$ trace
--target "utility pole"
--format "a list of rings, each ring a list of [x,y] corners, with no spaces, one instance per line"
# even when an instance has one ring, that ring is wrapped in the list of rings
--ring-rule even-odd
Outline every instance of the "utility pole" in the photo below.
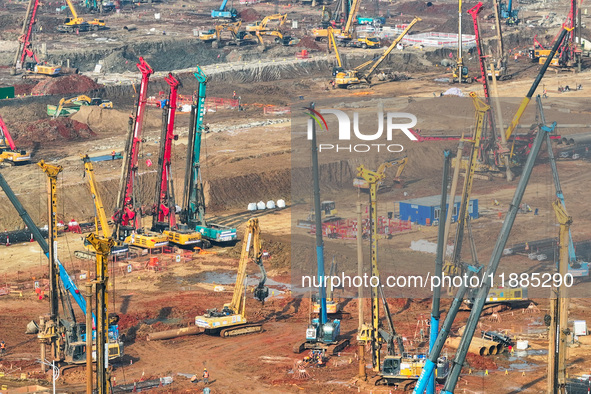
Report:
[[[97,274],[96,279],[96,300],[97,304],[96,313],[96,341],[97,375],[97,390],[98,394],[108,394],[110,377],[107,370],[108,365],[108,291],[107,287],[108,281],[108,257],[114,244],[113,238],[101,239],[95,234],[91,232],[85,239],[95,248],[97,264],[96,269]]]

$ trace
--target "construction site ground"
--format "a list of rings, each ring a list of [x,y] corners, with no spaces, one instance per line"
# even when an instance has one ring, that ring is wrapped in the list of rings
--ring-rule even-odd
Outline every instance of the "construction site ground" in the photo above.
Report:
[[[264,333],[225,339],[202,334],[161,341],[147,341],[147,334],[192,325],[196,316],[230,301],[242,242],[232,247],[215,247],[204,254],[181,252],[160,256],[159,270],[147,269],[148,256],[133,258],[133,272],[127,272],[127,262],[112,265],[109,311],[120,314],[120,331],[126,335],[125,356],[111,365],[116,385],[172,375],[174,383],[156,392],[196,392],[204,387],[202,383],[191,383],[188,376],[209,369],[211,393],[354,393],[388,393],[390,388],[372,386],[376,379],[367,357],[369,381],[359,381],[356,339],[358,300],[340,298],[344,310],[341,333],[353,343],[321,368],[296,364],[307,354],[294,354],[291,347],[304,338],[311,313],[310,295],[293,295],[292,267],[312,261],[313,234],[292,225],[312,209],[311,198],[293,200],[291,119],[289,114],[264,114],[264,106],[291,107],[292,113],[314,101],[327,108],[351,108],[372,117],[381,101],[385,109],[417,114],[422,135],[459,135],[473,130],[472,99],[439,95],[451,87],[460,87],[466,97],[471,90],[482,96],[482,84],[455,85],[434,80],[450,74],[439,62],[455,51],[408,48],[390,58],[388,66],[412,79],[376,83],[372,88],[353,91],[329,88],[330,72],[333,62],[324,45],[307,40],[298,48],[270,47],[263,52],[253,45],[242,48],[227,47],[216,50],[198,42],[192,31],[209,29],[208,15],[218,3],[178,1],[164,4],[146,4],[106,18],[110,27],[104,34],[58,35],[52,31],[63,16],[43,11],[38,39],[47,43],[48,60],[76,67],[100,87],[89,92],[81,88],[90,82],[76,76],[68,86],[57,84],[52,94],[30,96],[39,81],[10,76],[9,71],[21,22],[15,14],[24,14],[25,3],[3,3],[0,10],[0,85],[15,85],[21,98],[0,102],[0,115],[14,134],[17,145],[33,152],[33,163],[41,159],[64,166],[58,182],[58,220],[92,222],[95,211],[80,155],[100,156],[123,151],[129,115],[133,110],[139,77],[135,63],[143,55],[158,73],[151,79],[150,96],[169,89],[162,77],[171,70],[183,81],[180,93],[189,96],[198,86],[191,69],[199,63],[210,77],[207,97],[240,98],[242,109],[213,108],[204,115],[209,128],[204,140],[203,176],[208,218],[238,227],[239,238],[250,215],[259,216],[264,248],[271,256],[264,262],[270,278],[271,297],[262,305],[249,297],[247,303],[248,319],[264,322]],[[48,300],[40,301],[32,288],[34,282],[47,278],[47,261],[36,242],[0,246],[0,287],[8,285],[15,291],[0,297],[0,340],[6,341],[8,353],[0,358],[0,384],[12,388],[36,384],[51,387],[50,375],[41,373],[37,337],[24,334],[27,323],[48,312]],[[527,352],[485,356],[469,355],[456,393],[539,393],[546,389],[548,342],[544,316],[549,312],[548,292],[531,299],[537,307],[509,310],[481,318],[479,330],[506,330],[509,336],[530,341]],[[404,172],[405,187],[379,194],[380,214],[395,210],[395,201],[439,194],[444,149],[456,150],[457,141],[404,142],[409,163]],[[556,237],[558,232],[551,204],[556,198],[546,154],[541,155],[523,200],[540,213],[518,214],[509,243],[517,243]],[[547,73],[542,82],[547,91],[546,120],[560,124],[586,124],[591,101],[587,95],[589,71]],[[498,212],[506,213],[517,181],[475,179],[473,197],[479,199],[481,215],[472,225],[480,263],[487,264],[502,222]],[[589,156],[578,160],[562,159],[558,164],[575,242],[591,239],[589,199]],[[38,226],[47,224],[47,176],[34,163],[0,169]],[[341,216],[354,219],[357,190],[350,185],[359,161],[321,155],[324,200],[335,200]],[[395,326],[409,349],[425,349],[431,299],[389,296],[389,303]],[[434,255],[409,249],[412,241],[437,241],[437,227],[413,225],[413,229],[380,242],[384,267],[391,258],[399,269],[434,266]],[[140,199],[150,202],[153,198],[162,110],[150,107],[146,116],[139,180]],[[498,83],[504,121],[508,124],[539,69],[524,55],[509,65],[514,78]],[[452,23],[439,13],[456,11],[457,4],[441,3],[432,12],[421,3],[412,1],[388,6],[392,11],[391,23],[408,23],[415,13],[426,12],[420,31],[455,31]],[[83,274],[95,271],[93,262],[75,259],[74,252],[83,248],[82,234],[62,233],[58,239],[58,256],[80,288],[84,288]],[[50,119],[45,106],[82,93],[100,95],[113,101],[114,110],[86,107],[70,118]],[[94,163],[102,198],[108,213],[113,211],[119,185],[121,159]],[[187,143],[188,113],[178,113],[173,154],[175,190],[182,190]],[[350,243],[325,238],[327,260],[335,254],[347,271],[356,272],[356,251]],[[588,374],[591,353],[589,344],[568,347],[568,376]],[[23,222],[4,194],[0,192],[0,228],[9,231],[25,228]],[[64,392],[84,392],[84,368],[64,369],[57,386]],[[320,12],[298,4],[279,6],[279,11],[295,15],[302,26],[313,26]],[[591,300],[584,298],[571,298],[569,320],[591,320]],[[552,270],[551,263],[532,262],[525,256],[508,256],[501,263],[529,273],[534,267]],[[288,208],[247,214],[248,203],[284,199]],[[275,4],[263,3],[248,7],[244,17],[249,23],[275,11]],[[375,56],[380,50],[346,49],[347,62],[356,65]],[[462,311],[453,327],[454,333],[465,324],[469,311]],[[564,135],[588,132],[588,127],[558,129]],[[536,102],[531,102],[524,124],[533,123]],[[581,85],[583,90],[558,93],[558,87]],[[525,48],[529,43],[512,34],[513,46]],[[311,59],[296,60],[295,54],[308,49]],[[377,167],[382,156],[368,159],[367,167]],[[470,70],[477,70],[476,55],[469,58]],[[446,311],[451,301],[444,298],[441,311]],[[570,151],[563,145],[555,145],[555,151]],[[442,117],[456,110],[456,117]],[[370,304],[365,300],[366,320]],[[445,349],[450,358],[455,350]],[[101,72],[93,72],[100,62]]]

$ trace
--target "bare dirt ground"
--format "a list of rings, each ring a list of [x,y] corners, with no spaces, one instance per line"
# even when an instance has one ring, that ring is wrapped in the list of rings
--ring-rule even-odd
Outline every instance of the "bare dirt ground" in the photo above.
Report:
[[[373,386],[374,372],[368,382],[357,381],[356,335],[358,302],[354,299],[341,299],[345,311],[341,333],[354,343],[322,368],[307,367],[309,378],[299,379],[294,366],[304,356],[294,354],[290,348],[304,336],[311,310],[310,299],[292,296],[292,268],[313,262],[313,237],[302,229],[292,229],[291,223],[308,215],[312,196],[292,200],[309,186],[310,179],[292,179],[291,163],[309,166],[292,144],[290,116],[263,115],[263,105],[302,107],[312,100],[325,107],[354,109],[366,117],[373,116],[380,101],[389,110],[416,113],[422,135],[465,134],[473,128],[473,108],[469,98],[438,97],[453,85],[433,81],[449,71],[438,64],[453,51],[406,48],[404,54],[394,54],[389,64],[413,78],[392,83],[377,83],[370,89],[354,91],[328,89],[331,60],[327,60],[324,47],[308,48],[318,62],[290,67],[273,66],[304,48],[270,47],[263,53],[253,46],[214,50],[196,41],[192,31],[209,28],[209,13],[215,2],[179,2],[145,5],[106,17],[110,29],[100,35],[57,35],[53,30],[61,16],[43,10],[36,39],[47,43],[48,61],[67,62],[106,85],[92,92],[114,100],[115,110],[84,110],[67,120],[48,121],[45,105],[56,104],[63,95],[32,97],[0,104],[0,114],[16,136],[17,144],[33,151],[35,161],[43,158],[65,166],[58,185],[58,220],[93,221],[94,210],[79,154],[95,156],[123,150],[127,119],[137,97],[137,57],[143,55],[159,74],[152,78],[150,96],[167,90],[162,73],[202,65],[210,78],[207,96],[230,99],[236,90],[244,111],[221,109],[205,114],[210,129],[203,142],[203,175],[209,217],[229,221],[231,214],[245,222],[247,203],[284,199],[291,207],[260,216],[264,246],[272,255],[266,262],[273,294],[263,305],[249,298],[247,304],[249,320],[264,322],[264,333],[224,339],[203,334],[164,341],[146,341],[148,333],[193,325],[195,316],[229,301],[241,245],[213,249],[216,254],[194,255],[159,272],[141,270],[128,275],[118,266],[113,270],[109,309],[120,314],[120,330],[126,334],[125,357],[112,365],[116,384],[172,375],[174,383],[160,392],[195,392],[203,388],[181,374],[199,374],[205,365],[210,372],[212,393],[389,392]],[[48,301],[38,301],[31,284],[47,276],[47,262],[35,242],[0,247],[0,282],[22,290],[0,297],[0,339],[8,343],[8,354],[0,360],[1,382],[12,387],[37,383],[49,385],[37,362],[39,347],[35,337],[23,334],[26,324],[48,311]],[[546,390],[547,331],[542,321],[548,310],[547,293],[533,299],[539,308],[531,313],[518,310],[501,312],[499,322],[483,316],[479,330],[507,330],[510,336],[531,341],[528,353],[483,357],[469,355],[458,388],[468,393],[537,393]],[[396,212],[396,200],[440,194],[442,149],[456,149],[457,141],[404,143],[409,163],[404,173],[405,187],[380,194],[379,213]],[[579,134],[589,128],[560,128],[560,124],[588,124],[589,102],[586,70],[581,74],[548,72],[537,94],[545,87],[549,97],[545,100],[546,120],[559,122],[559,134]],[[512,231],[510,244],[557,236],[557,229],[551,204],[554,198],[552,176],[544,154],[535,168],[524,198],[540,215],[519,214]],[[502,221],[497,214],[506,212],[516,184],[496,177],[492,181],[475,180],[473,195],[480,203],[481,217],[472,223],[480,264],[487,264]],[[359,163],[375,168],[386,155],[350,160],[329,154],[321,157],[323,180],[322,198],[336,200],[340,216],[353,219],[357,192],[350,184]],[[591,238],[588,225],[589,160],[559,160],[559,169],[576,242]],[[437,241],[436,227],[414,227],[412,231],[380,242],[383,272],[432,269],[434,256],[409,249],[413,240]],[[396,329],[409,349],[423,349],[431,299],[390,294],[389,301]],[[39,226],[47,223],[46,176],[33,164],[2,169],[2,173]],[[0,85],[16,84],[18,94],[30,94],[37,83],[8,76],[24,3],[9,3],[1,7],[0,58]],[[161,110],[148,108],[140,165],[140,196],[148,203],[153,199],[156,170],[146,162],[156,162],[160,130]],[[388,6],[392,13],[389,24],[408,22],[419,11],[424,20],[418,31],[453,31],[456,25],[440,16],[446,12],[455,13],[457,5],[443,3],[430,7],[415,1]],[[498,83],[505,123],[509,122],[539,69],[523,56],[508,65],[514,79]],[[91,263],[73,258],[73,252],[83,247],[80,234],[63,234],[58,239],[58,255],[79,286],[83,287],[82,271],[94,271]],[[96,162],[94,167],[107,212],[111,213],[116,198],[121,161]],[[176,190],[182,190],[187,142],[188,114],[177,115],[173,176]],[[356,251],[350,242],[326,239],[326,256],[337,256],[340,270],[356,272]],[[319,12],[302,5],[279,5],[278,12],[288,12],[301,26],[291,32],[299,37],[316,24]],[[568,347],[569,375],[588,374],[589,346]],[[0,194],[0,229],[22,229],[24,224],[4,195]],[[553,269],[551,262],[538,265],[523,256],[504,257],[500,266],[527,272]],[[84,371],[68,369],[58,383],[63,391],[83,392]],[[591,320],[591,304],[588,299],[572,298],[569,320]],[[353,65],[372,58],[380,50],[345,49],[346,60]],[[276,11],[274,4],[264,3],[248,8],[247,20]],[[194,76],[181,71],[181,94],[191,94],[197,85]],[[525,49],[530,45],[514,33],[509,40],[513,48]],[[522,122],[526,126],[534,122],[535,102],[531,102]],[[583,90],[559,93],[558,86],[583,84]],[[464,95],[473,90],[482,96],[481,84],[462,85]],[[465,322],[469,313],[463,311],[454,325],[454,334]],[[249,72],[238,68],[260,63],[261,67]],[[477,70],[475,55],[467,59],[471,70]],[[99,61],[103,65],[100,73],[91,73]],[[16,382],[21,373],[28,373],[28,380]],[[449,308],[449,299],[442,300],[442,310]],[[141,267],[147,258],[138,258],[135,263]],[[138,29],[127,32],[122,27],[131,25]],[[215,293],[216,285],[226,289]]]

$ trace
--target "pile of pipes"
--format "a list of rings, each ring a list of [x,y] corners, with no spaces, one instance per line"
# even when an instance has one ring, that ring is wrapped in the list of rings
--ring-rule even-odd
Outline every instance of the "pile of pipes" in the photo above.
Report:
[[[501,354],[505,349],[504,345],[488,339],[473,337],[468,351],[470,353],[482,356]],[[446,339],[446,346],[454,349],[458,349],[461,337],[454,337]]]

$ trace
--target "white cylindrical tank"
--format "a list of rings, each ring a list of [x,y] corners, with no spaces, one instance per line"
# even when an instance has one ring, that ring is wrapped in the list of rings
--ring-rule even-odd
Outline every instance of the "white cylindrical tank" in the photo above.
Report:
[[[286,206],[286,204],[284,200],[283,199],[279,199],[278,201],[277,199],[277,207],[280,208],[285,208]]]
[[[266,208],[269,209],[273,209],[277,206],[275,206],[275,202],[271,200],[269,200],[266,205]]]
[[[257,210],[257,204],[255,203],[249,203],[248,206],[247,210],[249,211],[253,211]]]
[[[262,201],[259,201],[257,204],[257,209],[260,210],[264,210],[266,208],[266,204]]]

